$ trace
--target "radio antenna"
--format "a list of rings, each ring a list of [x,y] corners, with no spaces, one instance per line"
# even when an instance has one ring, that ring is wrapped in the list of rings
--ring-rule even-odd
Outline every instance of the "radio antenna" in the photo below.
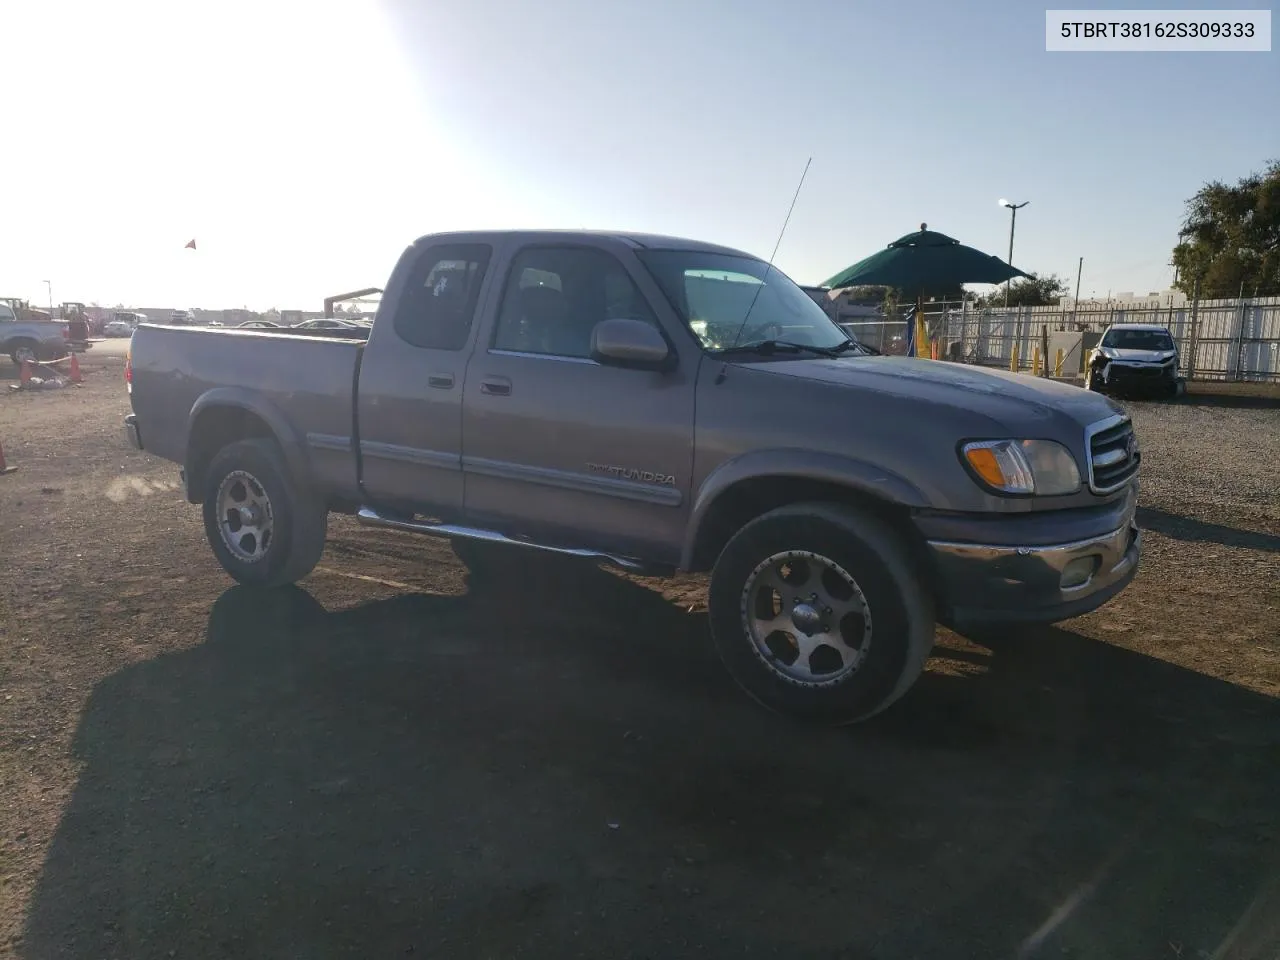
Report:
[[[742,322],[731,345],[736,347],[752,313],[757,300],[767,282],[775,258],[784,236],[813,158],[809,156],[803,171],[780,232],[768,262],[765,274],[757,288]],[[716,381],[718,383],[723,381],[727,364],[721,369]]]

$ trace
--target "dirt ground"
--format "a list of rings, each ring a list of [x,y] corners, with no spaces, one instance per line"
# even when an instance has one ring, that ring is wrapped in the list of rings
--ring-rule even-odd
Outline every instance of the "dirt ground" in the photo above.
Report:
[[[700,582],[646,582],[589,567],[564,575],[534,561],[516,583],[472,583],[446,543],[367,530],[335,517],[322,566],[298,590],[266,603],[230,585],[205,546],[198,511],[180,498],[175,467],[127,449],[120,425],[128,406],[117,362],[99,357],[82,389],[35,395],[0,394],[0,445],[16,471],[0,482],[0,956],[30,958],[608,957],[869,957],[1270,958],[1280,949],[1280,409],[1204,401],[1132,406],[1146,458],[1142,498],[1147,555],[1133,588],[1101,612],[984,647],[943,631],[927,674],[901,703],[868,726],[835,731],[809,729],[762,711],[734,689],[710,650]]]

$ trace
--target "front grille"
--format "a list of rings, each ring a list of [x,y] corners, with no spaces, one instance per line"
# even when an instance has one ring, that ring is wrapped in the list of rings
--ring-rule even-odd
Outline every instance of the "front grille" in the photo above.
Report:
[[[1109,374],[1111,378],[1116,379],[1122,378],[1149,379],[1159,378],[1165,375],[1167,369],[1163,366],[1129,366],[1114,364],[1110,368]]]
[[[1089,468],[1089,481],[1091,490],[1098,494],[1110,493],[1122,487],[1137,473],[1141,459],[1132,425],[1128,417],[1116,416],[1092,425],[1087,429]]]

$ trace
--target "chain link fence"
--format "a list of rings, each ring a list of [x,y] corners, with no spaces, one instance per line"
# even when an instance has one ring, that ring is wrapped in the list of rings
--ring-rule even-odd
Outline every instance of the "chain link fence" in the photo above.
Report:
[[[1181,306],[1118,304],[1113,306],[1092,304],[1012,308],[979,308],[970,303],[928,303],[923,311],[930,340],[936,342],[939,359],[1031,371],[1037,348],[1049,347],[1040,361],[1053,373],[1058,350],[1063,350],[1063,376],[1081,376],[1086,356],[1109,324],[1124,323],[1158,324],[1171,330],[1178,348],[1180,372],[1186,379],[1280,382],[1280,297],[1193,301]],[[885,354],[903,355],[907,349],[907,334],[914,307],[904,307],[898,315],[845,321],[841,325],[857,340]]]

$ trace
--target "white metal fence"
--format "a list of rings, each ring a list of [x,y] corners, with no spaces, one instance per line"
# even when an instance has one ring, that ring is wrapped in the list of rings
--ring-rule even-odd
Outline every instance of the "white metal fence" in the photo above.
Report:
[[[1031,369],[1035,348],[1042,343],[1045,335],[1063,331],[1084,334],[1084,354],[1109,323],[1155,323],[1169,328],[1179,349],[1180,372],[1189,379],[1248,381],[1280,381],[1280,297],[1194,301],[1182,307],[1072,305],[1044,307],[979,309],[970,304],[926,304],[925,316],[930,338],[937,341],[939,358],[990,366],[1010,367],[1016,345],[1019,369]],[[898,317],[859,320],[843,325],[854,337],[884,353],[904,353],[911,308],[905,308]],[[1078,368],[1063,373],[1080,373]]]

